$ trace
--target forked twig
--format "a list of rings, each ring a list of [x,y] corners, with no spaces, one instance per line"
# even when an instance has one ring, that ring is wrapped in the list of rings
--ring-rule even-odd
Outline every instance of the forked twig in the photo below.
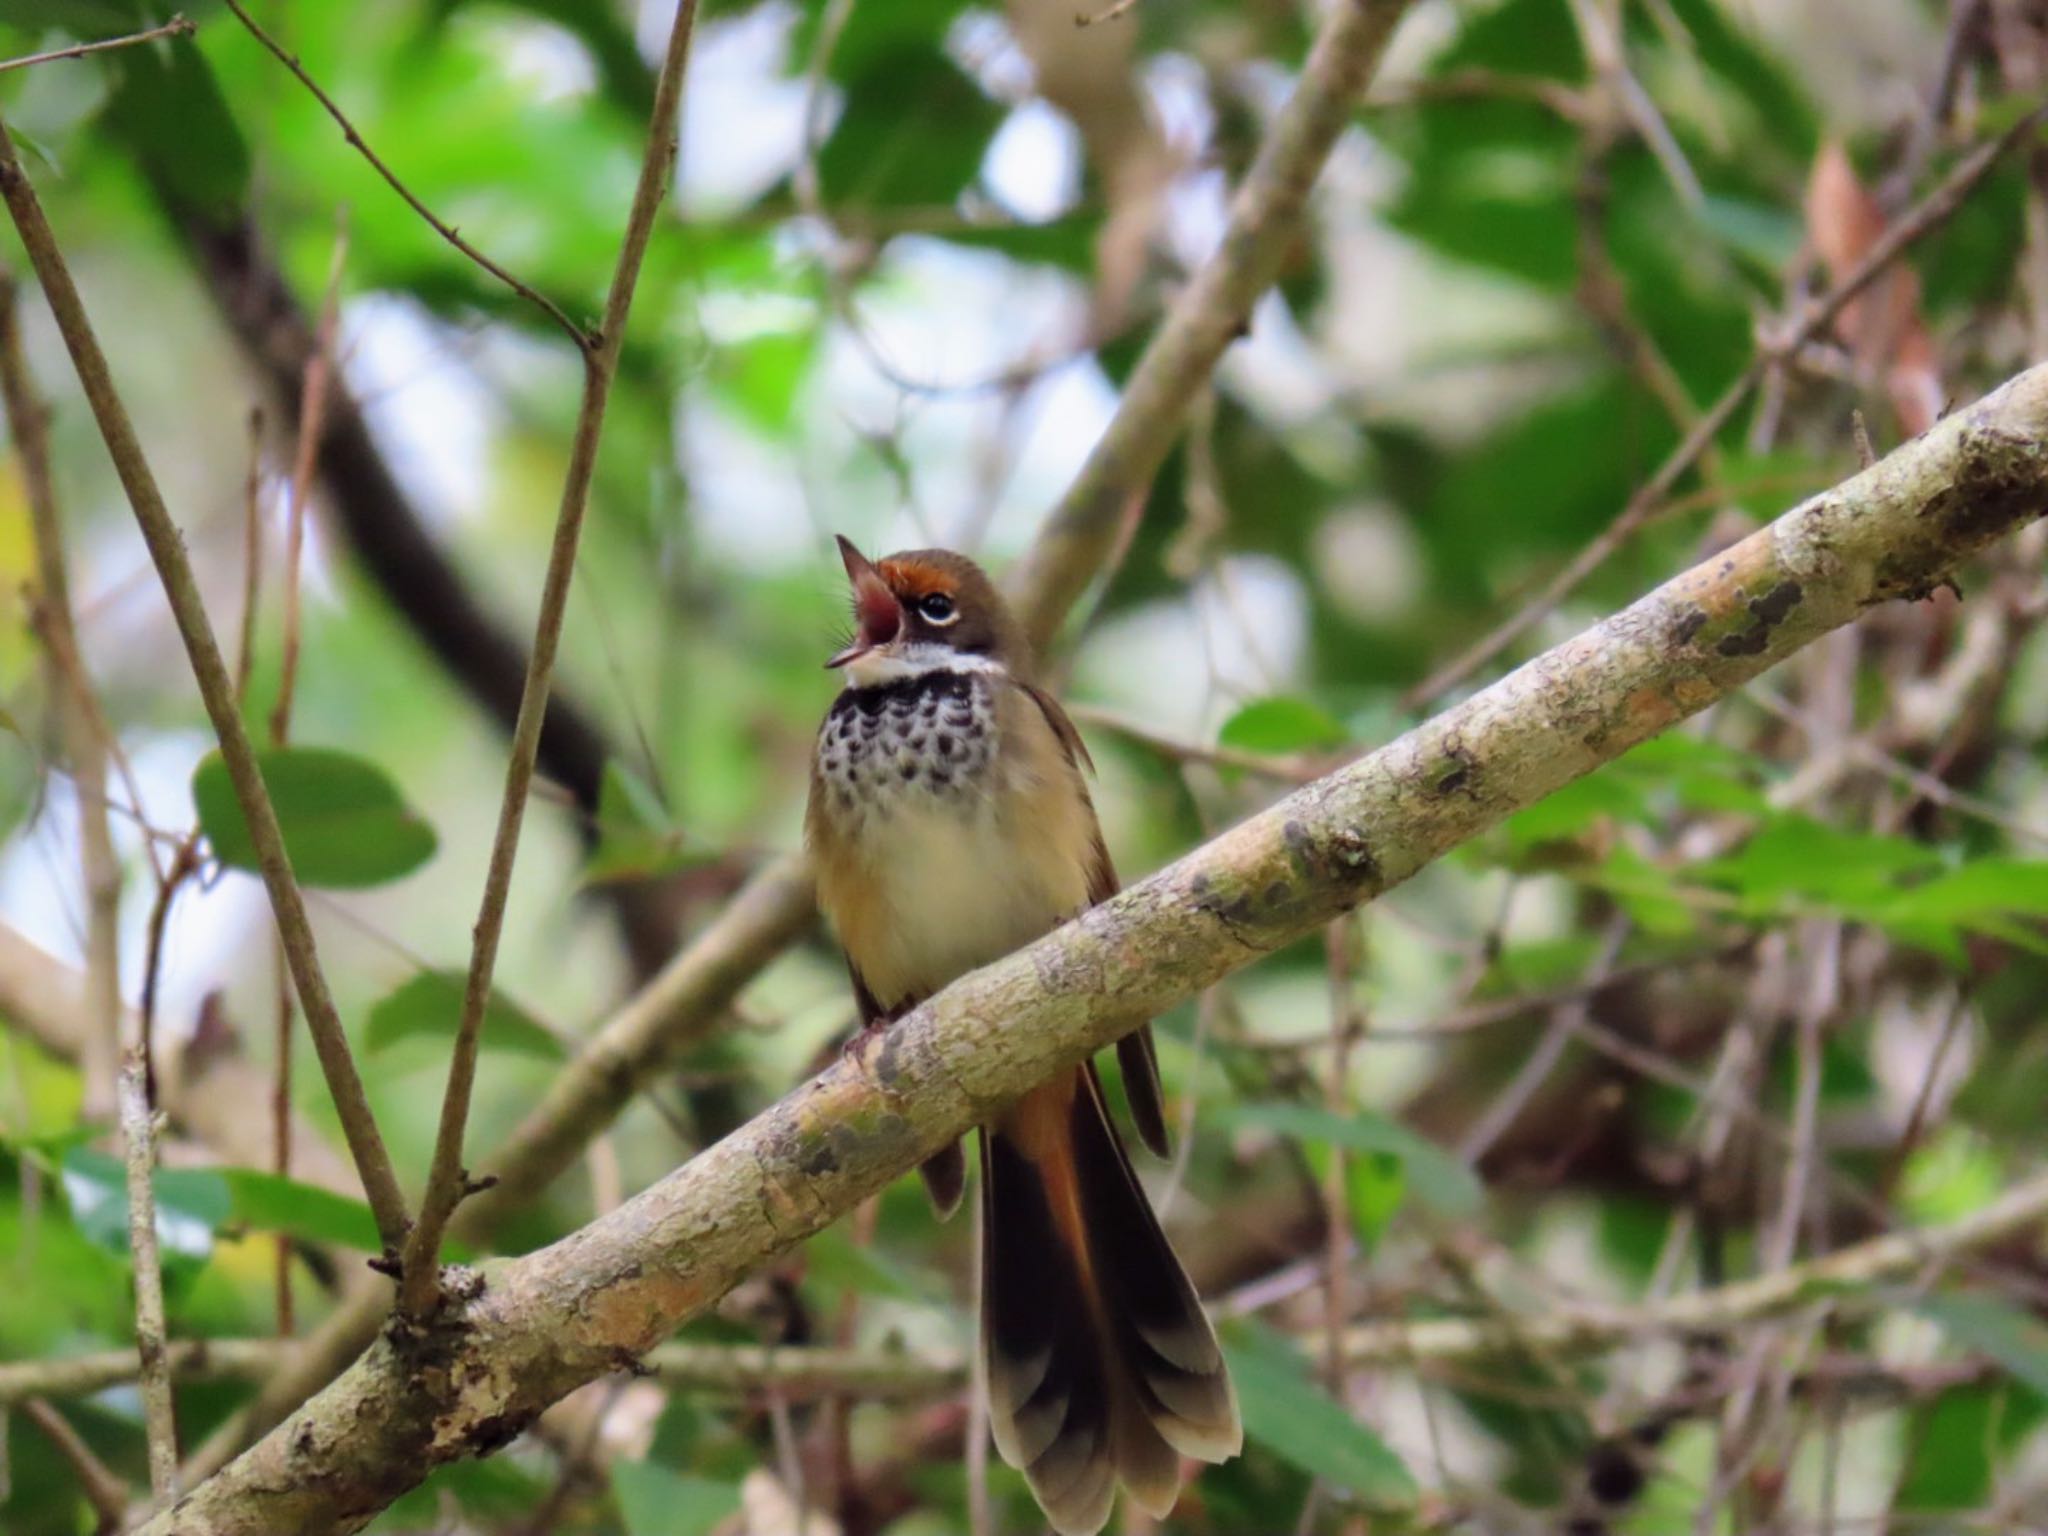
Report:
[[[539,308],[588,356],[598,350],[599,340],[571,319],[557,304],[483,253],[452,226],[445,223],[408,188],[370,146],[339,106],[305,69],[297,56],[278,43],[248,12],[240,0],[225,0],[226,5],[253,37],[300,81],[341,129],[348,143],[357,150],[391,189],[446,242],[517,295]]]
[[[683,0],[676,10],[657,86],[647,146],[608,295],[600,341],[586,353],[585,384],[509,756],[506,779],[475,935],[429,1178],[417,1223],[405,1248],[399,1295],[400,1314],[416,1320],[428,1314],[441,1298],[437,1254],[448,1220],[471,1186],[463,1164],[463,1146],[478,1051],[517,850],[610,392],[641,266],[668,183],[677,145],[677,117],[696,13],[696,0]]]

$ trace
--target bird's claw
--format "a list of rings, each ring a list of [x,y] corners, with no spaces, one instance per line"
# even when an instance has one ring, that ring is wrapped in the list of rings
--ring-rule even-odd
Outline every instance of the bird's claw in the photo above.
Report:
[[[862,1024],[842,1047],[842,1056],[864,1071],[868,1068],[868,1056],[886,1031],[887,1023],[882,1020],[872,1020]]]

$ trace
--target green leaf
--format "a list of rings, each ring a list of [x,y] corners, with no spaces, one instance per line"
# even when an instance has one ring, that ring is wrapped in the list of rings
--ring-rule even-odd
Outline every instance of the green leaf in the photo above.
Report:
[[[368,887],[397,879],[422,865],[436,850],[434,830],[404,802],[393,780],[378,766],[337,749],[286,746],[258,751],[258,766],[275,809],[295,877],[304,885],[340,888]],[[223,759],[217,750],[203,758],[194,773],[192,791],[199,818],[216,858],[228,866],[253,871],[260,865]]]
[[[2048,1395],[2048,1332],[2034,1318],[2002,1299],[1987,1295],[1950,1293],[1926,1296],[1914,1303],[1915,1310],[1936,1323],[1958,1345],[1983,1355],[2037,1393]]]
[[[849,84],[843,110],[831,135],[820,148],[816,164],[826,201],[835,207],[950,206],[977,176],[989,142],[1003,111],[933,46],[908,46],[881,53]]]
[[[1238,710],[1221,728],[1218,742],[1228,748],[1271,755],[1280,755],[1339,747],[1349,739],[1343,725],[1316,704],[1296,697],[1278,696],[1255,701]]]
[[[1519,854],[1583,834],[1602,818],[1638,822],[1648,819],[1649,807],[1641,788],[1629,778],[1610,769],[1581,778],[1508,818],[1502,826],[1511,852]]]
[[[1977,860],[1898,894],[1886,909],[1886,919],[1971,924],[1987,918],[2010,915],[2037,917],[2048,916],[2048,861],[1990,858]]]
[[[765,435],[780,440],[788,437],[807,380],[818,355],[820,334],[815,325],[790,330],[761,332],[720,349],[717,374],[722,396],[733,404],[743,418]]]
[[[1446,1217],[1466,1217],[1477,1211],[1484,1198],[1483,1186],[1469,1168],[1433,1143],[1390,1118],[1368,1112],[1345,1116],[1307,1105],[1261,1102],[1216,1107],[1214,1113],[1226,1127],[1260,1130],[1298,1140],[1320,1142],[1363,1154],[1386,1154],[1401,1160],[1416,1198]]]
[[[0,20],[33,32],[56,29],[82,41],[93,41],[141,30],[149,23],[139,0],[0,0]]]
[[[590,53],[608,97],[637,121],[650,110],[653,98],[653,78],[636,45],[632,29],[623,18],[619,7],[606,0],[495,0],[507,8],[524,11],[558,25],[576,37]],[[473,4],[475,0],[435,0],[433,21],[438,27],[457,9]]]
[[[638,774],[616,760],[607,760],[602,773],[597,814],[598,841],[583,865],[582,878],[592,884],[616,880],[655,878],[686,866],[692,859],[683,849],[683,835],[654,791]]]
[[[1368,1252],[1375,1249],[1403,1203],[1408,1183],[1403,1162],[1395,1155],[1378,1153],[1351,1158],[1345,1167],[1347,1205],[1360,1241]]]
[[[283,1233],[303,1242],[334,1245],[371,1253],[380,1253],[382,1246],[373,1215],[364,1202],[278,1174],[250,1168],[227,1168],[218,1171],[230,1194],[232,1223],[248,1230]]]
[[[612,1483],[628,1536],[703,1536],[741,1507],[738,1485],[680,1473],[658,1465],[642,1462],[616,1464],[612,1470]]]
[[[1401,1459],[1371,1430],[1357,1420],[1309,1379],[1305,1361],[1285,1338],[1260,1324],[1242,1323],[1230,1328],[1224,1350],[1235,1385],[1247,1437],[1287,1462],[1346,1489],[1370,1504],[1403,1505],[1415,1499],[1416,1485]]]
[[[228,1184],[216,1169],[167,1169],[158,1167],[152,1177],[159,1243],[167,1251],[187,1258],[203,1259],[211,1250],[214,1233],[227,1221],[233,1206]],[[62,1164],[63,1181],[75,1225],[88,1239],[110,1252],[126,1257],[129,1247],[126,1167],[120,1159],[90,1147],[78,1146],[65,1153]]]
[[[371,1008],[364,1034],[365,1050],[374,1053],[386,1050],[400,1041],[411,1038],[452,1039],[459,1023],[467,977],[450,969],[418,972]],[[494,989],[486,1005],[479,1047],[550,1060],[561,1060],[567,1055],[564,1045],[554,1033],[500,991]]]
[[[1801,896],[1846,905],[1864,905],[1893,897],[1903,877],[1931,872],[1940,862],[1940,854],[1924,845],[1901,838],[1836,829],[1803,816],[1784,816],[1768,824],[1735,855],[1694,866],[1692,874],[1730,889],[1766,911],[1782,897]]]
[[[126,48],[105,56],[116,84],[107,108],[108,123],[155,180],[168,191],[181,208],[224,223],[240,213],[252,174],[249,148],[206,59],[189,37],[178,37],[167,42]]]
[[[840,82],[855,80],[891,54],[910,48],[939,52],[957,18],[969,8],[970,0],[892,0],[886,4],[856,4],[845,18],[829,60],[829,76]],[[792,31],[792,54],[798,60],[810,57],[827,8],[816,4],[799,7],[799,19]]]

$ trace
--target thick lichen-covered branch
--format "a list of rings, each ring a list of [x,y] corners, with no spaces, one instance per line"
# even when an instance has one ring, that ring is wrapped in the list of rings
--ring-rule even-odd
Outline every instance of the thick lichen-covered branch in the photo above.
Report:
[[[625,1205],[548,1249],[479,1271],[433,1330],[389,1333],[325,1391],[149,1528],[153,1533],[353,1530],[437,1464],[500,1449],[567,1391],[641,1357],[761,1263],[809,1236],[1014,1097],[1212,982],[1388,889],[1473,836],[1701,709],[1876,603],[1927,595],[1971,555],[2048,509],[2048,367],[2026,374],[1840,487],[1825,493],[1403,737],[1308,786],[1019,953],[960,980],[895,1025],[877,1050],[838,1064]]]

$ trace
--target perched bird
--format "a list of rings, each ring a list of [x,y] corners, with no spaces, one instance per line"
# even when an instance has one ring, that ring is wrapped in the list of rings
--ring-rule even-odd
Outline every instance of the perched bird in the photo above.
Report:
[[[937,550],[906,551],[873,564],[840,538],[857,627],[851,643],[828,661],[846,680],[816,739],[806,829],[821,903],[845,949],[865,1037],[964,973],[998,959],[1115,892],[1117,884],[1082,773],[1087,751],[1061,706],[1034,682],[1028,639],[981,568],[959,554]],[[1243,1438],[1234,1394],[1213,1331],[1134,1174],[1091,1063],[1033,1090],[980,1133],[983,1225],[981,1329],[995,1445],[1023,1473],[1052,1526],[1064,1536],[1091,1536],[1106,1523],[1119,1480],[1142,1509],[1163,1516],[1178,1500],[1181,1456],[1217,1463],[1239,1452]],[[1118,1055],[1137,1133],[1161,1155],[1168,1140],[1149,1026],[1121,1040]],[[965,1161],[957,1143],[921,1170],[942,1216],[958,1205]]]

